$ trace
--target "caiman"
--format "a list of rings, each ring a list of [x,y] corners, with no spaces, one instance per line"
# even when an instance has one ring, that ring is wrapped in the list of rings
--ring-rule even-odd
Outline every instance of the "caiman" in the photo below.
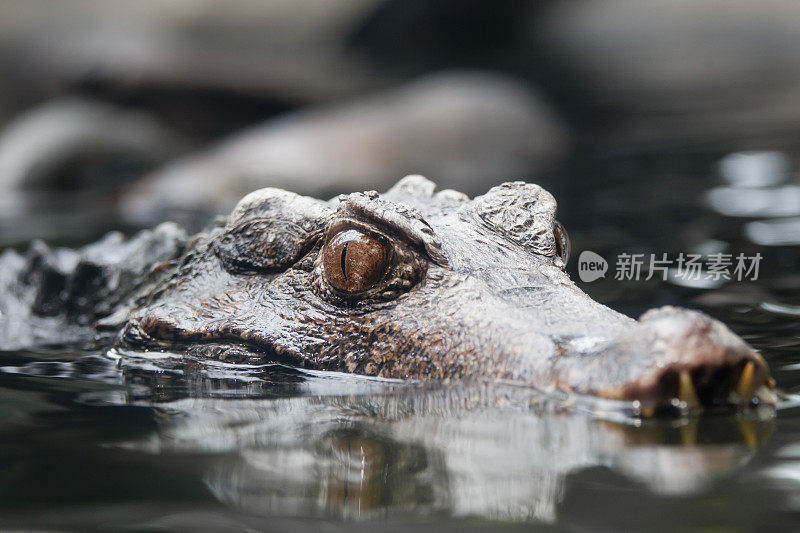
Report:
[[[644,415],[680,409],[737,408],[775,402],[774,384],[764,359],[722,323],[700,312],[672,307],[649,310],[636,321],[590,299],[564,272],[570,246],[565,230],[556,220],[556,201],[541,186],[520,182],[504,183],[473,199],[453,190],[439,190],[422,176],[407,176],[385,193],[369,192],[348,194],[327,202],[271,187],[246,195],[229,215],[190,239],[169,223],[124,241],[118,234],[76,251],[48,248],[39,242],[24,256],[11,251],[0,257],[0,347],[9,349],[84,337],[94,327],[113,333],[117,353],[172,352],[198,359],[243,364],[279,363],[299,368],[408,380],[478,380],[518,384],[546,393],[597,397],[630,402]]]

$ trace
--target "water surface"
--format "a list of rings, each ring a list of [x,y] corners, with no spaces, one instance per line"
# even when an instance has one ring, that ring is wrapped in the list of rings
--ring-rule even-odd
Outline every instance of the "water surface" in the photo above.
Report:
[[[790,195],[796,179],[790,166],[758,167],[742,178],[718,169],[717,156],[630,156],[587,159],[546,185],[560,199],[560,217],[572,234],[574,251],[593,250],[612,262],[618,253],[736,252],[763,254],[758,281],[690,287],[658,280],[621,282],[609,277],[580,286],[595,298],[633,317],[656,305],[673,304],[702,309],[726,322],[764,355],[787,398],[774,417],[767,411],[665,420],[637,420],[615,406],[541,395],[521,387],[477,384],[417,385],[334,374],[301,372],[276,365],[256,367],[210,364],[158,354],[133,358],[107,352],[108,339],[99,339],[95,347],[60,346],[34,352],[5,352],[0,359],[0,528],[170,530],[289,529],[298,531],[347,528],[373,530],[376,522],[394,531],[486,529],[618,529],[635,527],[668,531],[676,528],[785,529],[796,523],[800,509],[800,414],[794,394],[800,392],[800,286],[798,238],[790,232],[800,211],[787,200],[777,212],[765,200],[757,210],[747,198]]]

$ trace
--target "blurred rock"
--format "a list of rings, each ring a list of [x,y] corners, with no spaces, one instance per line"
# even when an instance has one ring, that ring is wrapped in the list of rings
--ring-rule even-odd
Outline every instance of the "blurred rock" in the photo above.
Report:
[[[153,117],[143,112],[124,110],[98,102],[73,98],[52,101],[21,114],[0,132],[0,191],[7,195],[12,191],[47,191],[93,189],[113,189],[125,181],[136,178],[143,172],[179,153],[182,143]]]
[[[656,0],[613,0],[602,2],[575,0],[568,2],[548,2],[538,15],[536,27],[532,31],[538,56],[547,58],[553,74],[545,81],[551,93],[565,93],[565,98],[584,109],[581,119],[601,129],[595,141],[607,149],[624,150],[674,147],[684,149],[736,149],[797,146],[800,124],[800,4],[790,0],[768,0],[757,2],[742,0],[683,0],[667,2]]]
[[[364,189],[384,189],[405,174],[422,173],[436,179],[439,185],[477,194],[491,185],[516,178],[532,178],[535,171],[563,156],[568,147],[565,129],[551,111],[523,85],[511,79],[486,73],[452,72],[430,76],[391,91],[345,103],[296,112],[265,123],[226,140],[207,151],[180,160],[152,173],[130,191],[124,203],[125,212],[136,222],[149,222],[200,208],[221,212],[228,210],[243,194],[270,185],[309,195],[324,196]]]
[[[137,2],[118,0],[82,0],[61,3],[42,0],[5,0],[0,7],[0,87],[5,95],[2,104],[12,107],[15,102],[25,105],[89,82],[128,90],[143,87],[178,87],[283,97],[299,103],[349,95],[374,84],[375,80],[343,53],[340,41],[377,0],[311,0],[300,3],[284,0],[238,0],[222,3],[193,0],[144,0]]]
[[[22,113],[0,131],[0,246],[13,246],[37,237],[60,241],[75,238],[83,239],[119,227],[115,220],[117,194],[127,182],[140,178],[143,173],[187,150],[184,141],[149,113],[139,110],[129,110],[87,99],[64,98],[51,101]]]
[[[103,95],[171,91],[187,96],[212,95],[213,106],[196,103],[179,118],[201,115],[238,98],[251,98],[249,110],[269,103],[285,108],[358,96],[425,73],[450,68],[483,68],[518,75],[543,89],[576,127],[589,133],[581,139],[602,152],[675,149],[709,151],[797,147],[800,127],[800,74],[795,68],[800,58],[800,5],[789,0],[710,0],[662,2],[629,0],[548,2],[453,0],[309,0],[305,2],[238,0],[222,4],[198,0],[144,0],[140,2],[85,0],[59,4],[42,0],[6,0],[0,10],[0,120],[16,109],[71,90],[102,89]],[[169,98],[158,110],[180,107],[180,98]],[[249,124],[267,117],[259,113]]]

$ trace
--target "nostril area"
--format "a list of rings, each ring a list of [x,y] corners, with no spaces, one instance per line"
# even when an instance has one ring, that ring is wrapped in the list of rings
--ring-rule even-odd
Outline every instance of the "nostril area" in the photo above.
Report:
[[[650,346],[643,358],[652,362],[655,370],[647,377],[635,380],[637,385],[629,389],[633,396],[644,404],[708,408],[727,406],[745,406],[763,399],[774,404],[769,392],[774,387],[766,363],[750,346],[721,323],[699,312],[667,307],[649,312],[642,316],[638,329],[628,340],[628,347],[636,344]]]

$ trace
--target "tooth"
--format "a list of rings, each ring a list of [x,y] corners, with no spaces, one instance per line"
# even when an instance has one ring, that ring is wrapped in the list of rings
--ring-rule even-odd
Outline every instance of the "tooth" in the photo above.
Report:
[[[754,379],[755,365],[751,360],[746,365],[736,386],[735,391],[741,399],[742,403],[749,403],[752,397],[754,390]]]
[[[680,372],[679,379],[679,388],[678,397],[680,401],[686,403],[687,406],[691,407],[695,407],[700,404],[690,373],[686,370]]]

